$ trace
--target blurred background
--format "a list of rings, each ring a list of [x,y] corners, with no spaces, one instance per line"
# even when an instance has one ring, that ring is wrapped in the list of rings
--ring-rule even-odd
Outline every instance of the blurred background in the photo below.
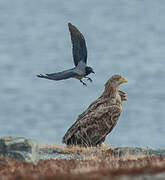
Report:
[[[121,89],[127,92],[128,96],[128,101],[123,103],[123,112],[116,127],[108,136],[105,143],[115,146],[141,146],[157,148],[165,148],[165,39],[165,1],[161,0],[155,1],[145,0],[107,0],[103,1],[97,0],[72,0],[68,1],[62,0],[40,0],[36,1],[30,0],[0,0],[0,105],[0,136],[22,136],[31,138],[36,140],[42,144],[61,144],[61,140],[65,132],[75,121],[78,115],[84,111],[90,103],[100,96],[103,91],[105,82],[114,74],[120,74],[128,78],[129,83],[121,85]],[[51,81],[37,78],[36,75],[42,73],[49,73],[61,71],[73,67],[71,44],[67,23],[70,22],[78,28],[83,34],[86,40],[88,51],[88,65],[92,66],[97,74],[89,76],[93,79],[93,83],[87,82],[88,87],[83,87],[79,81],[72,79],[61,81]]]

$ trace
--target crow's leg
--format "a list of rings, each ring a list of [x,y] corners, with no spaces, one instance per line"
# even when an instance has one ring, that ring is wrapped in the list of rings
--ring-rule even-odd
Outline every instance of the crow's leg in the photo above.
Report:
[[[86,80],[90,80],[88,81],[92,82],[92,79],[88,77],[83,77],[86,78],[88,79]]]
[[[85,86],[87,86],[86,82],[85,84],[80,78],[80,82]]]

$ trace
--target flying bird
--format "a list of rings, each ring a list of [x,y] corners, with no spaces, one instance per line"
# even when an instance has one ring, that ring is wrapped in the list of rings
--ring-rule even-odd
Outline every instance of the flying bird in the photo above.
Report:
[[[62,140],[62,142],[66,144],[67,145],[73,145],[86,146],[84,147],[91,146],[101,146],[105,140],[106,136],[110,133],[117,123],[117,122],[122,111],[122,101],[128,100],[127,99],[127,94],[119,89],[119,87],[122,83],[126,83],[129,81],[124,77],[120,75],[114,75],[106,82],[104,91],[100,97],[89,106],[87,110],[86,110],[80,115],[78,117],[76,121],[68,130],[64,136]]]
[[[92,82],[92,79],[86,76],[90,74],[90,73],[94,73],[93,69],[89,66],[87,66],[87,49],[84,37],[76,27],[70,23],[68,23],[68,25],[71,37],[72,45],[72,51],[74,63],[75,67],[71,69],[65,70],[61,72],[54,73],[48,74],[41,74],[37,75],[37,77],[44,78],[52,80],[57,80],[55,81],[71,78],[75,78],[79,80],[80,80],[81,83],[86,86],[86,82],[85,84],[82,80],[82,78],[86,78]]]

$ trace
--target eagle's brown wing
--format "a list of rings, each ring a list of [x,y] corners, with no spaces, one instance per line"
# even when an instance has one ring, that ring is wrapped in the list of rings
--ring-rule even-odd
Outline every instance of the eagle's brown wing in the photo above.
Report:
[[[97,109],[97,111],[91,111],[81,118],[78,118],[78,119],[71,127],[67,132],[63,138],[63,143],[74,145],[93,146],[97,146],[98,144],[102,142],[106,135],[111,132],[113,128],[116,124],[122,110],[120,106],[116,105],[114,105],[110,106],[104,107],[100,109]]]
[[[94,111],[100,106],[104,106],[106,103],[107,102],[109,101],[108,97],[106,100],[106,98],[102,98],[102,96],[100,97],[89,105],[88,109],[86,109],[83,113],[79,115],[76,121],[80,121],[78,120],[82,118],[87,114],[88,114],[93,111]]]

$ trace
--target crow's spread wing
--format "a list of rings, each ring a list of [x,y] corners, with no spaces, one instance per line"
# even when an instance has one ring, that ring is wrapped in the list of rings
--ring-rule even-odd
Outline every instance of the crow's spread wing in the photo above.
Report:
[[[52,80],[61,80],[75,77],[77,74],[74,70],[75,69],[68,69],[70,70],[66,70],[61,72],[56,73],[46,74],[42,75],[44,74],[37,75],[37,77],[44,78]]]
[[[77,28],[70,23],[68,23],[68,25],[71,37],[72,44],[73,48],[72,50],[74,62],[75,66],[77,66],[80,61],[86,62],[85,63],[86,65],[87,59],[87,50],[85,40],[83,36]]]

